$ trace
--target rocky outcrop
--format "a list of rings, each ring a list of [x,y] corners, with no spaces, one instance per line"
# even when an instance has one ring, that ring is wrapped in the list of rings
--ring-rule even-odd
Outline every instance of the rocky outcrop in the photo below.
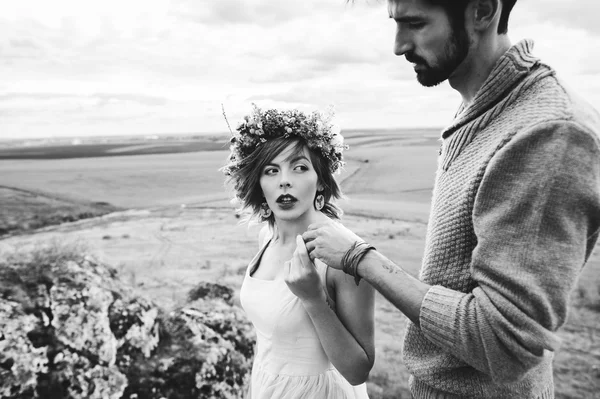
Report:
[[[174,398],[241,398],[248,380],[254,345],[254,332],[240,309],[233,305],[231,288],[202,282],[189,295],[190,303],[167,314],[150,301],[133,294],[132,290],[119,280],[116,271],[86,256],[44,260],[44,255],[33,259],[0,261],[0,398],[139,398]]]

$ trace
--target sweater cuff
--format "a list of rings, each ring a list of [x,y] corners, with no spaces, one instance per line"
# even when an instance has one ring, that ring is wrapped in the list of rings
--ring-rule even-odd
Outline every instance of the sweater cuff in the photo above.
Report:
[[[425,296],[421,305],[419,321],[421,330],[430,341],[441,348],[452,347],[458,343],[455,341],[456,333],[456,325],[458,309],[461,301],[466,294],[446,288],[442,286],[432,286]]]

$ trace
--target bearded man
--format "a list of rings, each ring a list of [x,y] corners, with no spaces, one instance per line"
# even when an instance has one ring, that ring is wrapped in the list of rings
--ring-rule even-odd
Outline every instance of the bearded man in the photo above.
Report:
[[[363,240],[339,223],[330,222],[312,225],[303,237],[311,257],[367,281],[410,319],[402,355],[411,374],[409,385],[414,398],[554,398],[552,359],[560,344],[556,332],[566,321],[569,295],[598,238],[600,226],[600,115],[563,85],[552,68],[532,55],[533,41],[525,40],[513,45],[508,36],[508,19],[516,0],[388,0],[389,17],[396,23],[395,53],[413,64],[419,83],[428,87],[447,81],[463,98],[452,125],[444,129],[421,271],[418,280],[368,245],[355,243]]]

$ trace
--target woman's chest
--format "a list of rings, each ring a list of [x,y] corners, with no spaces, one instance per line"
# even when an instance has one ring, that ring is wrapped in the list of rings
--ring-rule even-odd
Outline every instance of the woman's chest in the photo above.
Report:
[[[250,272],[253,278],[264,280],[275,280],[283,277],[285,271],[286,263],[292,259],[294,249],[284,249],[276,247],[267,247],[259,261]]]
[[[301,301],[290,290],[282,279],[271,280],[259,280],[247,275],[241,287],[240,298],[242,306],[251,322],[263,335],[286,340],[290,339],[294,340],[301,336],[314,336],[314,327]]]

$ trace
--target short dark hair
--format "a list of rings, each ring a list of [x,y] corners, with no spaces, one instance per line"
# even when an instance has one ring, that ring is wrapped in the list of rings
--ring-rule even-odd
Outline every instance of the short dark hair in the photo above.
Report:
[[[498,34],[506,34],[508,31],[508,22],[510,14],[517,0],[501,0],[503,4],[499,23],[498,30]]]
[[[318,181],[324,189],[317,193],[324,196],[324,207],[320,210],[332,219],[339,219],[342,214],[342,210],[331,201],[342,197],[342,191],[329,166],[328,160],[318,153],[311,150],[303,139],[299,138],[292,139],[283,137],[279,137],[265,142],[254,151],[245,161],[243,165],[229,176],[227,182],[233,183],[233,188],[237,197],[241,202],[241,211],[247,215],[249,219],[256,217],[260,218],[261,205],[264,201],[262,190],[260,186],[260,179],[263,168],[291,144],[295,144],[292,150],[293,155],[300,154],[306,149],[310,156],[310,160],[317,175]],[[275,221],[273,214],[268,218],[260,220],[269,222],[272,227]]]
[[[464,26],[464,12],[468,3],[472,0],[427,0],[431,4],[444,8],[453,22],[454,26]],[[502,4],[502,9],[497,32],[499,34],[506,34],[508,31],[508,22],[510,14],[517,0],[499,0]],[[354,2],[354,0],[347,0],[347,2]]]
[[[464,26],[464,13],[467,6],[471,0],[427,0],[430,4],[442,7],[449,15],[455,26]],[[497,33],[500,34],[506,34],[508,31],[508,22],[510,14],[517,0],[500,0],[502,7]]]
[[[465,11],[467,6],[471,0],[424,0],[434,6],[440,7],[444,9],[448,15],[454,27],[464,27],[465,17]]]

